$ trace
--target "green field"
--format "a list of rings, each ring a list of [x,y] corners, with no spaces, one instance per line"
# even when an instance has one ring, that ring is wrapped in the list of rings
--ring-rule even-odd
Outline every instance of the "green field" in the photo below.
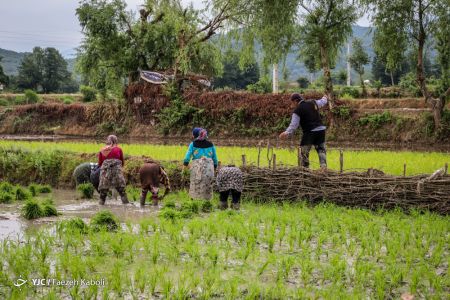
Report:
[[[403,174],[403,164],[407,164],[406,174],[410,175],[431,173],[450,162],[450,153],[432,152],[390,151],[366,151],[344,150],[344,170],[353,170],[364,171],[370,168],[375,168],[383,171],[388,174],[399,175]],[[122,144],[125,155],[136,156],[148,156],[158,160],[169,161],[182,161],[188,146],[168,145],[134,144]],[[34,142],[12,141],[0,141],[0,147],[16,147],[21,149],[38,150],[62,150],[80,153],[96,153],[102,146],[102,144],[90,143],[56,142]],[[256,165],[258,154],[258,148],[254,147],[217,147],[218,156],[220,161],[225,164],[235,164],[240,165],[242,154],[246,155],[247,163]],[[297,153],[296,149],[277,148],[274,151],[277,157],[277,164],[293,165],[297,165]],[[330,169],[339,170],[339,151],[334,149],[328,150],[328,164]],[[311,164],[312,168],[319,168],[317,155],[314,150],[311,150]],[[267,157],[267,149],[263,148],[261,152],[261,166],[265,166],[268,164]]]
[[[447,217],[426,213],[414,213],[407,215],[399,211],[377,213],[359,209],[350,209],[324,204],[311,208],[303,203],[278,205],[244,203],[241,212],[215,210],[210,213],[201,213],[184,192],[170,195],[164,202],[175,202],[180,209],[164,208],[155,216],[145,218],[133,224],[129,223],[117,232],[87,230],[83,232],[65,224],[56,225],[56,230],[43,229],[28,236],[26,243],[5,240],[0,246],[0,266],[9,266],[0,273],[0,298],[23,299],[27,298],[58,299],[62,298],[83,299],[157,298],[172,299],[287,299],[384,299],[388,298],[399,299],[401,294],[408,293],[430,299],[442,299],[448,297],[450,283],[447,271],[449,260],[449,222]],[[39,287],[28,283],[19,290],[11,284],[20,276],[24,278],[89,279],[105,279],[105,286]]]

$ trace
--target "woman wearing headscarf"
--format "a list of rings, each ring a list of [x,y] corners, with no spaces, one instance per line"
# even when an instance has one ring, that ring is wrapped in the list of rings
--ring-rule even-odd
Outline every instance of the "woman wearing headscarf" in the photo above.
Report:
[[[223,210],[228,208],[228,200],[230,193],[232,198],[231,207],[236,210],[239,210],[240,206],[240,200],[243,187],[244,178],[241,170],[233,165],[223,167],[219,167],[219,169],[216,181],[217,187],[220,194],[220,201],[219,208]]]
[[[104,206],[109,189],[115,188],[121,197],[122,203],[125,204],[129,203],[125,190],[126,184],[122,169],[124,162],[122,149],[118,145],[118,138],[114,135],[110,135],[107,139],[106,146],[101,149],[98,155],[98,164],[100,168],[100,180],[98,189],[100,194],[100,204]]]
[[[209,141],[206,129],[200,128],[194,128],[192,132],[193,140],[190,144],[184,160],[184,166],[188,166],[191,159],[192,159],[192,164],[190,172],[190,185],[189,194],[194,199],[198,199],[211,200],[213,195],[214,170],[217,168],[218,162],[215,146]]]

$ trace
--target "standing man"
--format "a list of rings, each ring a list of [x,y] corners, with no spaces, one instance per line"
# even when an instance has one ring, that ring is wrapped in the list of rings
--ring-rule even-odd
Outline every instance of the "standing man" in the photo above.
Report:
[[[326,127],[323,125],[319,111],[319,108],[324,106],[328,103],[327,95],[318,100],[304,100],[300,94],[295,93],[291,95],[291,100],[296,102],[297,106],[293,113],[290,125],[279,137],[283,139],[293,134],[296,129],[301,126],[303,133],[300,145],[301,147],[301,162],[302,166],[308,168],[309,166],[309,153],[312,145],[314,145],[319,157],[320,166],[323,170],[327,168],[326,158],[325,135]]]

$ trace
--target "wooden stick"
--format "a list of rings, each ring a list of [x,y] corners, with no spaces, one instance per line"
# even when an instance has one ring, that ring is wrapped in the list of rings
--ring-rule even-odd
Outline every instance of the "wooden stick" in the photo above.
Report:
[[[445,163],[444,170],[444,175],[445,177],[448,173],[448,163]]]
[[[301,162],[302,158],[301,159],[302,153],[301,145],[300,147],[299,145],[297,152],[298,164],[299,168],[301,166]]]
[[[340,173],[343,173],[344,161],[343,151],[341,149],[340,151]]]
[[[406,163],[404,163],[403,170],[403,175],[405,178],[406,174],[406,167],[407,169],[406,165],[407,167]]]
[[[244,154],[242,154],[242,167],[245,168],[246,166],[246,155]]]
[[[276,154],[274,153],[272,157],[272,160],[273,170],[277,169],[276,168]]]
[[[260,167],[260,163],[261,149],[261,141],[258,145],[258,152],[257,165],[258,169]]]

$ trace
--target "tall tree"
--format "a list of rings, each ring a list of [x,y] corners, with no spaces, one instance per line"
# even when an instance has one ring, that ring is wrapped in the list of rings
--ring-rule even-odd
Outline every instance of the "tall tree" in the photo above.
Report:
[[[203,11],[195,10],[192,6],[184,8],[179,0],[144,0],[138,16],[127,10],[124,0],[82,0],[77,10],[77,14],[85,36],[79,51],[79,70],[91,84],[104,91],[108,90],[121,89],[125,80],[131,81],[137,78],[139,70],[166,70],[171,69],[176,73],[198,72],[208,75],[214,75],[221,72],[221,53],[216,44],[207,42],[217,33],[224,21],[230,18],[227,2],[213,10]]]
[[[356,1],[348,0],[300,0],[301,13],[300,20],[300,27],[301,41],[300,45],[302,53],[318,53],[315,57],[316,65],[320,66],[323,71],[325,83],[325,90],[332,100],[334,98],[333,87],[331,75],[331,68],[335,63],[340,48],[352,33],[352,26],[357,20],[362,13],[358,6]]]
[[[257,63],[250,64],[242,68],[239,65],[239,56],[238,52],[234,51],[229,51],[225,57],[224,62],[224,71],[222,75],[215,78],[214,81],[214,88],[220,88],[227,87],[232,89],[245,90],[247,85],[256,83],[259,79],[259,68]]]
[[[42,89],[42,91],[46,93],[59,91],[61,87],[71,80],[71,76],[67,68],[67,63],[58,51],[54,48],[47,48],[43,49],[39,47],[35,47],[32,53],[25,55],[19,67],[18,82],[18,86],[21,88],[30,88],[36,90]]]
[[[377,33],[374,40],[377,49],[382,49],[386,57],[387,65],[390,69],[395,67],[399,63],[406,50],[408,45],[415,50],[416,56],[416,81],[427,103],[429,103],[433,111],[434,121],[436,129],[441,128],[441,122],[443,110],[445,106],[446,97],[450,94],[450,89],[447,81],[447,86],[443,87],[444,92],[439,98],[434,98],[428,89],[425,78],[424,63],[424,54],[426,43],[430,41],[430,37],[440,31],[446,31],[445,26],[448,25],[448,17],[449,11],[448,0],[368,0],[373,6],[373,19],[374,23],[377,27]],[[448,39],[442,39],[444,46],[437,51],[444,51],[450,47]]]
[[[375,54],[372,60],[372,67],[371,69],[374,80],[378,80],[384,85],[394,85],[399,83],[400,77],[410,71],[408,63],[405,59],[395,71],[389,71],[386,65],[386,61],[376,53]]]
[[[360,82],[363,92],[363,96],[367,96],[367,93],[364,82],[363,77],[365,70],[364,71],[364,66],[369,63],[369,57],[365,50],[364,49],[362,44],[362,40],[360,39],[355,38],[352,42],[352,50],[353,50],[349,58],[348,59],[353,69],[358,73],[360,78]]]

